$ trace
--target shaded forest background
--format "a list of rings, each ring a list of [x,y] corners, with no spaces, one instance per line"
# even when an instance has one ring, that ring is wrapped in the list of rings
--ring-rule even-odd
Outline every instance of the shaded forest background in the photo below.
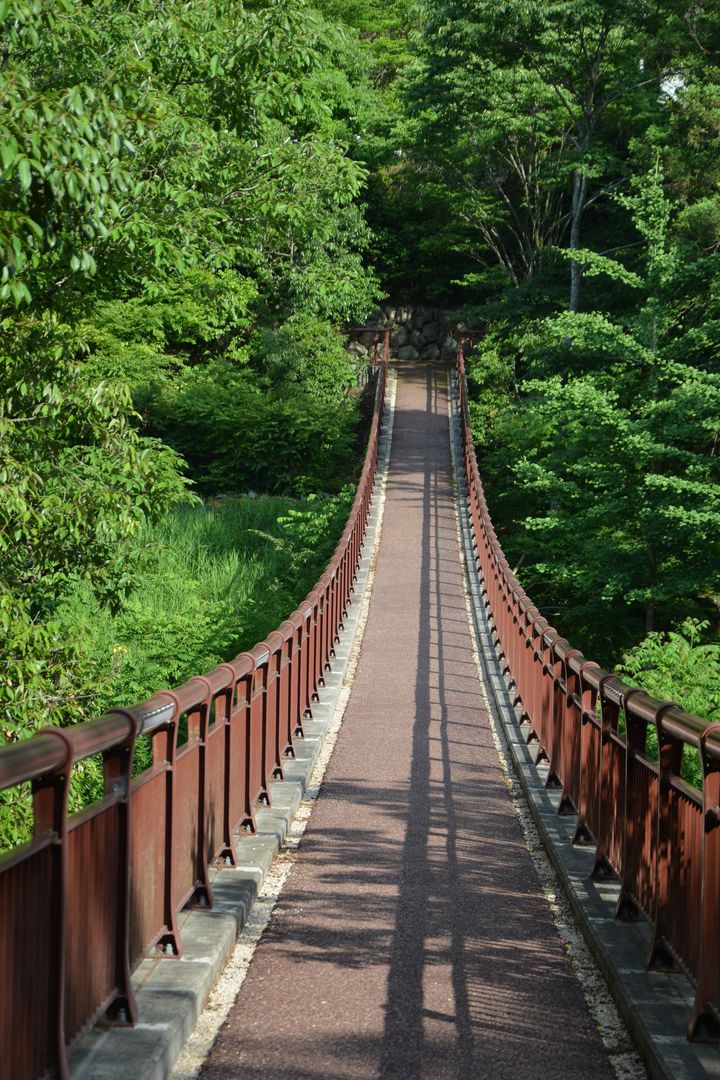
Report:
[[[320,571],[341,529],[363,441],[363,412],[341,327],[364,321],[383,297],[456,309],[486,328],[471,363],[473,420],[488,496],[507,552],[527,590],[559,629],[590,655],[712,719],[720,719],[718,432],[720,428],[720,7],[717,2],[378,0],[143,0],[130,6],[114,0],[0,0],[0,250],[0,524],[1,736],[21,739],[47,722],[69,724],[207,668],[268,632]]]

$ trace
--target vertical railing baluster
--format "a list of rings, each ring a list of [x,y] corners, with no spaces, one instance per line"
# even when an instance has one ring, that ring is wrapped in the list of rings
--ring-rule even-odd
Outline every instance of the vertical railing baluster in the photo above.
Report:
[[[50,834],[52,838],[52,859],[50,889],[53,898],[52,915],[53,926],[49,937],[51,953],[45,958],[50,974],[48,981],[49,998],[47,1008],[50,1030],[47,1034],[47,1043],[51,1058],[47,1066],[56,1069],[60,1080],[69,1080],[65,1032],[66,936],[65,920],[67,897],[67,837],[68,793],[73,754],[71,743],[64,733],[54,728],[45,728],[39,734],[52,736],[62,744],[66,758],[55,772],[37,777],[32,783],[33,819],[34,839],[39,840]]]
[[[597,717],[597,709],[598,689],[588,681],[588,672],[592,672],[597,679],[601,669],[593,661],[584,661],[580,666],[578,677],[578,692],[580,699],[579,733],[580,745],[579,776],[577,788],[578,792],[578,819],[572,843],[591,843],[595,842],[594,821],[595,808],[592,792],[592,786],[597,774],[593,769],[585,767],[592,744],[600,727]]]
[[[673,815],[672,811],[673,789],[672,780],[681,775],[683,752],[683,743],[667,731],[663,721],[667,712],[677,706],[672,702],[666,702],[657,711],[655,717],[655,728],[657,736],[659,763],[656,823],[655,909],[653,913],[653,935],[647,961],[648,969],[662,968],[668,971],[676,970],[677,963],[667,944],[671,936],[673,899],[670,894],[669,860],[673,836]]]
[[[233,698],[236,682],[235,671],[231,664],[222,663],[219,668],[227,673],[229,685],[215,699],[215,724],[222,724],[223,728],[223,816],[222,820],[223,846],[219,856],[227,865],[235,866],[237,862],[233,842],[233,830],[234,824],[231,819],[231,793],[230,788],[232,780],[231,761],[232,744],[231,737],[231,723]]]
[[[622,701],[626,730],[625,767],[623,781],[624,790],[622,831],[621,888],[615,915],[627,921],[635,921],[640,913],[634,888],[635,882],[633,870],[641,843],[642,829],[640,793],[633,779],[633,771],[636,755],[645,755],[647,744],[647,723],[640,717],[636,716],[630,706],[632,697],[642,692],[637,687],[623,692]]]
[[[118,809],[117,866],[117,910],[115,931],[114,972],[115,997],[105,1018],[125,1027],[136,1024],[138,1009],[131,980],[130,959],[130,915],[131,893],[130,869],[131,849],[131,790],[133,757],[138,726],[136,719],[130,711],[115,709],[112,714],[122,716],[127,720],[127,737],[115,746],[103,753],[104,794],[119,797]]]
[[[596,843],[596,850],[591,877],[601,877],[612,875],[614,871],[610,856],[612,825],[617,810],[612,781],[612,752],[610,748],[612,735],[618,732],[621,695],[609,696],[610,691],[618,684],[617,677],[610,675],[603,675],[600,680],[599,692],[601,707],[601,727],[596,760],[596,772],[599,778]]]
[[[707,725],[700,737],[700,750],[703,780],[703,822],[701,868],[700,957],[695,1000],[688,1026],[688,1035],[691,1039],[699,1036],[720,1037],[720,905],[717,900],[720,889],[720,761],[708,752],[708,737],[720,735],[720,723]]]
[[[180,711],[178,698],[176,692],[164,690],[161,695],[170,699],[173,705],[173,716],[153,737],[153,764],[156,768],[165,767],[165,834],[163,879],[163,894],[164,930],[157,943],[164,953],[179,958],[182,954],[182,943],[174,900],[174,838],[176,813],[175,768]]]
[[[213,853],[209,852],[208,843],[206,815],[207,807],[207,746],[208,728],[213,698],[213,692],[208,678],[204,676],[195,676],[188,682],[200,684],[204,691],[202,703],[188,715],[188,741],[198,740],[197,752],[199,756],[197,803],[197,833],[194,874],[194,890],[191,903],[201,903],[209,907],[213,906],[213,898],[209,872],[209,864]]]
[[[562,792],[558,812],[562,814],[576,814],[578,810],[578,791],[580,772],[581,712],[581,702],[579,706],[579,675],[571,668],[571,660],[579,661],[584,660],[583,654],[578,649],[566,648],[561,662],[563,683],[562,704],[562,729],[560,778],[562,785]]]

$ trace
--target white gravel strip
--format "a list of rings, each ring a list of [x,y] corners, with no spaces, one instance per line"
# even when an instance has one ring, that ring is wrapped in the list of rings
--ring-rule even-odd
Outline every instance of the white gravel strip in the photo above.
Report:
[[[369,568],[356,629],[341,688],[337,697],[331,721],[309,780],[305,794],[289,827],[283,849],[275,856],[230,958],[218,980],[196,1025],[173,1069],[170,1080],[196,1080],[209,1053],[240,991],[256,948],[271,919],[278,900],[297,857],[297,852],[319,792],[343,719],[358,663],[371,599],[382,526],[394,416],[397,380],[396,373],[390,369],[388,376],[385,429],[385,448],[380,470],[378,489],[378,513]]]
[[[616,1007],[606,983],[577,925],[569,902],[546,852],[513,767],[502,730],[487,693],[476,630],[468,574],[475,570],[468,565],[467,550],[459,514],[466,513],[459,494],[459,464],[453,435],[455,425],[453,384],[450,376],[448,399],[456,526],[459,548],[463,556],[465,600],[474,657],[484,705],[491,720],[491,731],[510,796],[521,826],[525,842],[537,874],[554,923],[579,983],[613,1069],[618,1080],[646,1080],[647,1072]]]

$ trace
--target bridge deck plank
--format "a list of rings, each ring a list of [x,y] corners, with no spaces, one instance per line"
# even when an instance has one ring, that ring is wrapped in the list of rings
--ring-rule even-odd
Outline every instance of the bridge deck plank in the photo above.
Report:
[[[455,526],[444,371],[420,365],[400,369],[386,505],[372,600],[361,655],[344,723],[298,858],[236,1003],[203,1070],[202,1079],[335,1080],[339,1078],[547,1078],[612,1077],[612,1071],[553,923],[510,800],[483,706],[470,642]]]

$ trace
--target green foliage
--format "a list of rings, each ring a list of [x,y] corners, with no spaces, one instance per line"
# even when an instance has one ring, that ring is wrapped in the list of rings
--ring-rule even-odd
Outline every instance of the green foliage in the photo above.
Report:
[[[469,355],[466,365],[470,398],[469,405],[470,418],[477,447],[483,447],[492,441],[496,426],[506,412],[509,394],[518,392],[513,362],[503,342],[492,332],[483,338],[481,351]]]
[[[304,314],[292,316],[277,328],[267,328],[259,331],[252,348],[257,364],[268,378],[273,388],[280,389],[289,394],[300,392],[309,397],[332,406],[345,399],[348,389],[357,382],[357,367],[347,352],[342,337],[334,331],[331,325],[316,317]]]
[[[362,320],[378,295],[377,279],[363,264],[371,240],[358,204],[367,170],[347,149],[358,133],[353,114],[366,80],[345,34],[302,0],[123,2],[119,0],[0,0],[2,38],[0,144],[0,599],[2,737],[23,739],[46,722],[68,724],[96,714],[104,693],[140,696],[203,667],[264,625],[271,609],[258,604],[258,621],[239,617],[231,595],[206,606],[203,589],[188,572],[187,592],[163,618],[142,599],[162,592],[147,536],[172,507],[194,501],[189,489],[282,491],[337,490],[352,476],[356,463],[357,409],[346,398],[354,373],[331,325]],[[79,768],[72,805],[99,781],[96,761]],[[286,603],[296,580],[265,586]]]
[[[584,278],[590,278],[602,275],[631,287],[641,287],[643,283],[639,276],[615,260],[586,249],[558,249],[557,254],[562,258],[576,262],[582,269]]]
[[[370,74],[374,85],[387,86],[409,58],[407,35],[413,19],[413,0],[318,0],[315,6],[327,16],[357,31],[364,58],[371,66]]]
[[[2,588],[20,595],[34,617],[52,610],[69,581],[86,575],[98,591],[113,599],[125,588],[132,561],[133,537],[144,521],[159,517],[170,505],[188,497],[176,454],[156,441],[140,436],[133,426],[130,396],[122,387],[87,380],[82,366],[73,358],[80,345],[69,330],[47,318],[5,321],[5,347],[0,370],[0,552],[2,559]]]
[[[687,619],[675,630],[651,633],[641,643],[625,654],[620,670],[641,684],[652,695],[660,700],[682,702],[682,707],[712,723],[720,721],[720,644],[702,641],[710,626],[707,621]]]
[[[385,275],[400,290],[453,301],[460,287],[472,303],[493,295],[508,282],[519,289],[538,279],[573,311],[596,306],[596,297],[608,294],[607,281],[598,261],[633,245],[612,198],[626,189],[634,154],[645,172],[659,147],[666,155],[675,190],[693,199],[717,189],[717,157],[713,145],[717,99],[717,32],[703,7],[692,12],[670,0],[659,4],[578,0],[555,2],[435,0],[418,4],[408,26],[407,56],[393,87],[403,109],[387,113],[388,153],[370,182],[372,220],[380,234]],[[567,251],[561,276],[558,271],[558,250]]]
[[[702,413],[687,412],[689,386],[668,388],[668,399],[632,408],[623,407],[616,393],[589,375],[562,381],[556,376],[541,382],[525,383],[523,397],[494,433],[501,449],[486,458],[486,473],[493,482],[509,471],[513,484],[495,499],[504,522],[511,516],[516,522],[507,544],[509,556],[523,559],[522,582],[538,603],[555,608],[561,629],[580,645],[608,661],[618,644],[628,645],[646,624],[651,630],[655,620],[666,621],[678,607],[720,586],[720,550],[717,543],[720,509],[717,467],[704,433]],[[702,384],[694,401],[712,412],[714,426],[720,421],[718,386],[709,400]],[[668,413],[683,420],[683,447],[665,420]]]
[[[376,275],[367,268],[364,257],[370,246],[370,233],[357,207],[350,207],[338,214],[339,220],[331,223],[331,232],[321,239],[316,239],[308,246],[304,259],[296,261],[288,274],[286,288],[287,306],[297,316],[302,314],[336,325],[351,325],[362,322],[381,294]],[[353,243],[353,249],[348,246],[349,238]]]
[[[355,492],[353,485],[345,485],[334,498],[310,493],[301,508],[290,508],[285,515],[278,518],[278,524],[283,528],[280,536],[274,539],[275,550],[282,559],[283,580],[301,585],[304,591],[309,591],[319,575],[319,570],[329,563],[346,522],[354,500]]]
[[[119,89],[111,78],[94,86],[71,79],[61,86],[36,79],[33,58],[44,50],[44,42],[62,32],[77,5],[68,0],[51,5],[40,2],[3,3],[0,8],[4,60],[0,80],[3,111],[0,121],[0,159],[3,181],[0,187],[0,251],[2,255],[0,302],[11,301],[16,307],[31,300],[29,280],[45,262],[52,273],[93,273],[96,267],[95,246],[107,240],[122,215],[118,201],[133,188],[124,158],[135,149],[127,139]]]
[[[63,217],[63,242],[75,242],[67,266],[61,255],[59,269],[74,272],[97,268],[99,290],[152,284],[194,268],[240,266],[281,290],[295,256],[333,236],[333,244],[342,247],[336,214],[359,194],[363,170],[348,158],[333,126],[332,110],[322,98],[321,72],[333,64],[338,45],[335,31],[299,0],[245,6],[221,0],[207,0],[189,7],[180,0],[159,7],[147,0],[131,8],[112,0],[88,6],[74,0],[59,5],[19,3],[18,11],[38,10],[11,35],[2,86],[22,102],[38,101],[34,111],[49,126],[48,140],[37,145],[38,170],[59,170],[72,198],[77,196],[82,235],[92,221],[91,265],[83,265],[83,250]],[[44,184],[37,224],[42,229],[64,210],[61,186]],[[45,266],[38,265],[39,280],[26,282],[30,294],[46,283]],[[109,87],[110,105],[92,87]],[[17,123],[34,124],[34,116],[21,114]]]
[[[521,561],[524,585],[574,642],[609,664],[645,631],[672,624],[678,615],[704,612],[720,587],[720,486],[715,448],[720,427],[720,385],[717,372],[687,362],[697,347],[697,332],[687,324],[682,297],[686,282],[701,273],[673,230],[673,206],[665,190],[662,170],[657,159],[647,173],[637,174],[618,203],[631,214],[634,229],[642,239],[642,254],[631,273],[619,261],[580,252],[580,261],[626,287],[628,305],[621,320],[606,312],[560,313],[495,332],[489,339],[515,351],[523,379],[516,400],[500,412],[494,429],[478,431],[489,448],[484,465],[488,478],[501,489],[495,500],[510,557]],[[509,490],[501,478],[511,475],[513,483]],[[690,349],[683,347],[686,335],[693,341]]]
[[[425,278],[447,274],[448,255],[438,263],[438,251],[445,247],[463,256],[450,281],[434,282],[437,290],[462,283],[475,292],[482,281],[481,294],[496,291],[500,268],[503,279],[516,287],[549,270],[556,261],[556,248],[581,249],[580,235],[589,217],[605,207],[623,172],[622,153],[628,138],[668,113],[656,90],[664,62],[656,57],[659,26],[654,7],[627,3],[565,3],[483,2],[469,5],[462,0],[446,0],[419,5],[420,25],[411,37],[411,57],[399,80],[406,104],[406,121],[396,124],[396,145],[403,145],[404,164],[394,179],[399,198],[405,185],[419,190],[421,220],[430,216],[435,227],[410,237],[405,221],[395,231],[400,242],[410,239]]]
[[[136,540],[143,525],[160,517],[172,505],[190,499],[176,453],[154,440],[140,435],[134,426],[130,397],[124,388],[88,379],[80,361],[78,336],[49,316],[6,319],[0,375],[0,620],[2,627],[0,701],[3,739],[23,738],[47,722],[67,724],[87,717],[83,661],[75,640],[57,622],[57,609],[64,595],[82,579],[110,606],[117,606],[131,584],[142,556]]]
[[[0,628],[3,638],[3,679],[0,685],[0,704],[2,708],[0,734],[6,742],[26,737],[45,724],[65,725],[92,716],[86,711],[87,699],[84,686],[85,673],[82,658],[75,639],[68,640],[67,631],[57,619],[40,621],[33,618],[27,606],[8,590],[0,593]]]
[[[112,609],[120,605],[143,559],[138,537],[145,523],[159,519],[172,505],[191,499],[174,451],[136,432],[128,390],[88,379],[78,357],[78,336],[49,316],[26,316],[3,322],[5,334],[0,379],[0,611],[2,678],[0,682],[0,732],[5,741],[23,739],[48,722],[63,725],[92,716],[91,676],[76,636],[60,623],[58,611],[65,595],[81,582]],[[12,793],[3,800],[14,806]]]
[[[720,721],[720,645],[715,642],[702,643],[702,638],[710,624],[706,621],[686,619],[677,630],[651,633],[625,656],[619,670],[641,685],[653,696],[660,700],[681,703],[684,709],[713,723]],[[699,753],[690,747],[684,747],[682,770],[683,777],[698,788],[702,787],[702,771]],[[648,734],[648,750],[657,753],[657,735],[652,729]]]
[[[136,541],[143,558],[132,589],[117,611],[102,603],[86,581],[77,582],[60,606],[53,624],[36,627],[27,619],[21,636],[18,617],[0,597],[0,626],[6,632],[11,627],[19,664],[11,674],[12,694],[6,717],[26,717],[30,728],[42,722],[66,722],[100,715],[111,707],[143,701],[159,688],[177,685],[250,647],[276,627],[320,576],[342,532],[354,493],[351,487],[332,499],[315,496],[300,503],[290,499],[264,496],[217,500],[205,506],[183,506],[141,530]],[[26,839],[30,822],[27,791],[0,794],[0,850]],[[102,786],[99,764],[93,759],[74,769],[70,806],[77,809],[99,795]],[[6,723],[2,737],[12,740],[25,733]],[[145,746],[139,747],[139,765],[146,764]]]
[[[80,645],[98,675],[93,705],[97,713],[115,704],[142,701],[161,686],[175,686],[250,647],[278,625],[323,571],[328,550],[332,551],[347,517],[347,496],[332,498],[315,497],[298,505],[293,499],[267,496],[214,499],[204,506],[179,508],[142,532],[140,540],[145,556],[144,567],[126,601],[116,613],[98,601],[86,585],[79,585],[62,607],[58,618],[68,628],[78,628]],[[308,551],[305,539],[294,526],[295,516],[314,532],[315,551]]]
[[[277,493],[294,493],[336,489],[351,476],[355,462],[355,438],[356,406],[344,397],[332,406],[303,389],[291,394],[261,391],[254,376],[222,360],[212,365],[185,368],[172,380],[160,387],[149,411],[152,423],[165,439],[185,456],[201,492],[232,493],[249,489]]]

